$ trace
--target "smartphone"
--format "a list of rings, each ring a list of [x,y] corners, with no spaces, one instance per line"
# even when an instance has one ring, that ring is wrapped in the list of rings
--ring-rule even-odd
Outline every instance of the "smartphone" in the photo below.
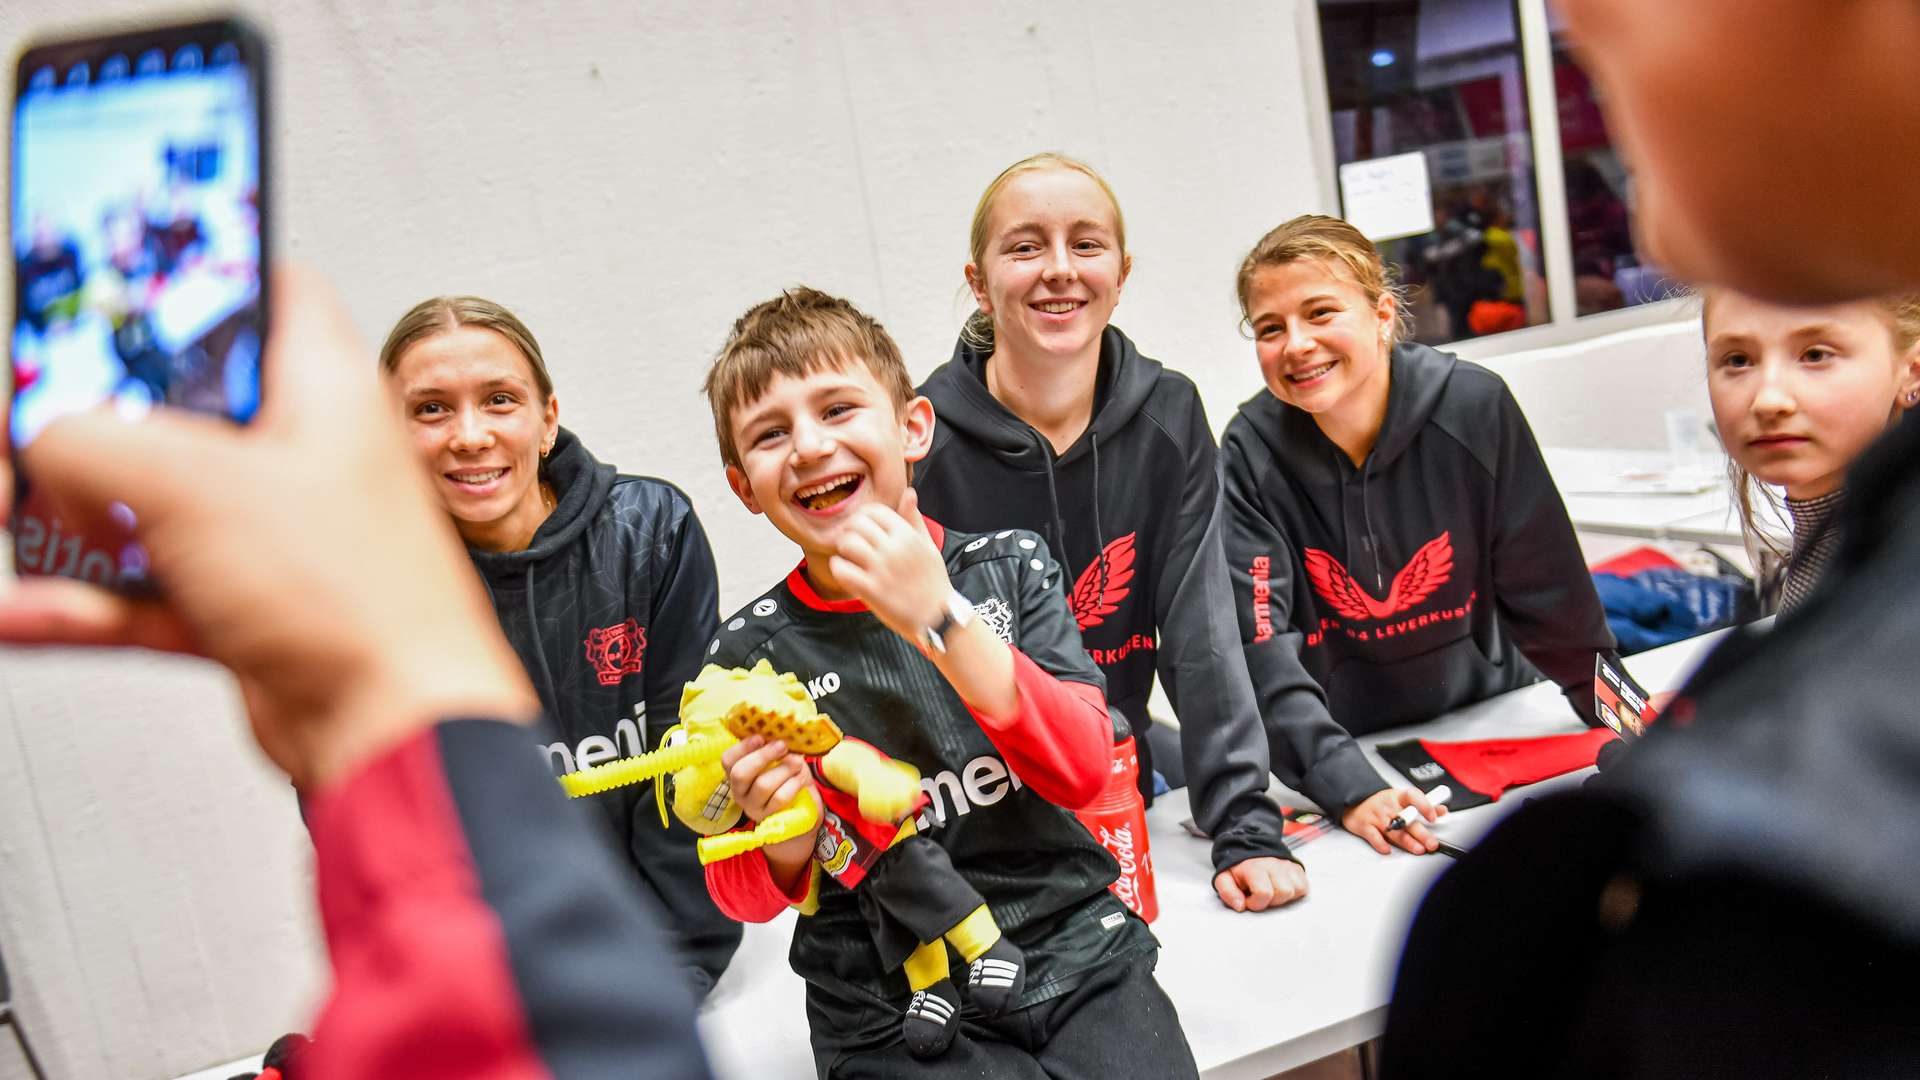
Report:
[[[266,49],[261,36],[237,18],[35,43],[20,56],[16,74],[12,139],[10,229],[16,268],[7,438],[16,468],[11,524],[16,572],[70,576],[121,587],[145,580],[147,563],[125,520],[86,528],[60,520],[20,464],[20,454],[56,417],[104,405],[137,412],[157,407],[189,409],[247,423],[259,409],[268,294],[268,222],[266,128]]]

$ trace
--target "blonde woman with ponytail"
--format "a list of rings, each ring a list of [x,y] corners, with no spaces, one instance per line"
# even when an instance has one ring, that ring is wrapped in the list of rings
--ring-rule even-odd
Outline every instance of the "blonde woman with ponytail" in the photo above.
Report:
[[[676,720],[682,688],[699,671],[718,624],[716,572],[708,541],[687,497],[669,482],[619,474],[559,424],[559,398],[539,344],[527,326],[504,306],[478,296],[441,296],[422,301],[397,320],[378,361],[422,467],[486,587],[499,622],[535,686],[552,729],[542,734],[544,756],[558,772],[569,772],[649,749]],[[598,799],[590,809],[673,931],[677,953],[661,960],[662,977],[680,977],[697,998],[710,991],[741,941],[741,926],[721,914],[708,896],[692,833],[677,823],[669,830],[652,821],[654,793],[641,784]]]

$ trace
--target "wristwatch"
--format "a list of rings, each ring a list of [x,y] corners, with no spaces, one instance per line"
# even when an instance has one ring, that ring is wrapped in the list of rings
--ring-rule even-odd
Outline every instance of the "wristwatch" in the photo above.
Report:
[[[952,590],[945,599],[939,622],[922,630],[921,643],[929,652],[943,655],[947,652],[944,636],[971,623],[976,616],[975,608],[969,600],[957,590]]]

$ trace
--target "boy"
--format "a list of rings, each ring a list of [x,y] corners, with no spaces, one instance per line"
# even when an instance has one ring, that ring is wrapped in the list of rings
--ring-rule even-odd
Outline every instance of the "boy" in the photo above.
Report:
[[[729,621],[708,650],[711,663],[747,667],[761,658],[797,675],[844,730],[921,769],[930,800],[921,828],[988,904],[1002,930],[1024,953],[1024,992],[1004,1017],[954,1016],[965,1037],[932,1062],[912,1063],[902,1039],[901,949],[876,947],[854,893],[821,878],[812,834],[708,866],[708,886],[722,910],[741,920],[768,921],[790,903],[802,909],[790,960],[808,984],[809,1021],[821,1077],[887,1075],[913,1066],[954,1075],[1197,1075],[1173,1006],[1151,977],[1158,942],[1107,890],[1118,867],[1067,809],[1091,802],[1109,776],[1112,737],[1099,674],[1085,654],[1059,584],[1060,570],[1035,535],[1011,530],[975,536],[949,532],[918,515],[909,469],[927,453],[933,427],[932,405],[914,394],[898,349],[880,325],[844,301],[801,287],[751,309],[738,321],[705,380],[730,485],[747,509],[766,516],[805,556],[793,573]],[[735,799],[755,822],[789,805],[812,777],[805,760],[755,736],[731,748],[724,760]]]

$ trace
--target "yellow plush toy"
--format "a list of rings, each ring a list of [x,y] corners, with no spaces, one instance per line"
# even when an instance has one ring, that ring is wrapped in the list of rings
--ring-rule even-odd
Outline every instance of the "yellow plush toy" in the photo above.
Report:
[[[969,1000],[987,1016],[998,1015],[1017,1002],[1024,985],[1024,955],[1001,932],[978,893],[953,868],[944,849],[917,834],[914,818],[926,801],[916,769],[842,733],[829,717],[818,712],[800,681],[792,673],[776,673],[764,658],[750,670],[709,665],[682,692],[680,724],[666,733],[657,751],[563,776],[567,793],[577,797],[672,774],[674,815],[699,834],[698,853],[704,865],[809,833],[820,826],[806,899],[798,906],[804,916],[817,911],[823,875],[853,890],[883,960],[904,967],[912,994],[903,1019],[903,1037],[914,1054],[927,1057],[947,1049],[957,1028],[959,993],[949,975],[946,945],[950,943],[968,965]],[[813,765],[820,798],[807,787],[789,808],[771,814],[750,830],[731,831],[743,814],[732,798],[720,756],[735,742],[755,734],[783,741]],[[929,905],[925,881],[946,879]],[[888,881],[912,878],[911,887],[889,888]],[[667,795],[656,785],[664,825]]]

